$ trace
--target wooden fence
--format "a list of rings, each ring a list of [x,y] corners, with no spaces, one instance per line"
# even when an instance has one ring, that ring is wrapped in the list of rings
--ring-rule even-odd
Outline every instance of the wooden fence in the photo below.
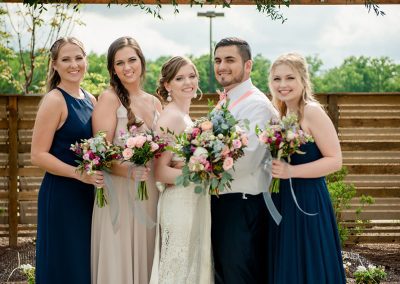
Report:
[[[360,218],[372,220],[361,234],[355,235],[350,238],[349,242],[400,242],[400,93],[386,93],[382,94],[372,93],[342,93],[338,94],[321,94],[316,97],[325,107],[339,133],[345,165],[350,169],[346,181],[353,183],[357,189],[357,195],[368,194],[375,197],[375,204],[366,207]],[[29,236],[34,236],[36,232],[37,200],[38,189],[44,172],[30,164],[30,147],[32,131],[37,109],[41,96],[0,95],[0,211],[0,237],[8,237],[11,246],[17,246],[18,237]],[[217,100],[217,95],[205,95],[202,101],[193,101],[191,115],[195,118],[207,113],[207,98]],[[348,227],[354,226],[355,210],[359,203],[360,199],[356,197],[350,208],[342,213]]]

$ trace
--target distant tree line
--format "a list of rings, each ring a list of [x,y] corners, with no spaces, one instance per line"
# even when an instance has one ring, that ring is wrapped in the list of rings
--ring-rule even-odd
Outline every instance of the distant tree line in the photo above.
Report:
[[[307,59],[315,93],[348,92],[400,92],[400,65],[387,57],[376,58],[361,56],[357,57],[353,56],[346,58],[340,66],[322,71],[323,61],[316,56],[308,57]],[[3,67],[0,71],[0,94],[24,94],[25,79],[20,62],[20,58],[11,48],[6,51],[0,53],[0,68],[3,61]],[[82,86],[95,95],[100,94],[108,85],[109,76],[106,65],[106,55],[91,53],[88,56],[89,67]],[[253,60],[252,82],[264,92],[268,93],[268,72],[272,61],[260,55],[256,55]],[[153,60],[147,60],[146,73],[144,88],[148,93],[154,93],[156,89],[162,64],[170,57],[163,56]],[[48,63],[48,58],[42,57],[43,62],[38,62],[30,84],[27,89],[28,94],[45,93],[44,89]],[[204,93],[209,93],[209,55],[203,55],[198,57],[189,56],[197,67],[200,75],[200,87]],[[29,57],[28,53],[22,55]]]
[[[0,94],[45,94],[45,83],[49,60],[48,50],[51,44],[56,38],[70,34],[74,26],[84,24],[80,19],[79,9],[72,9],[65,5],[55,4],[45,10],[37,9],[33,7],[13,6],[13,11],[9,6],[2,4],[0,8]],[[323,61],[316,55],[307,57],[315,93],[350,92],[400,92],[400,66],[388,57],[381,57],[351,56],[345,59],[340,66],[325,70],[323,68]],[[88,57],[89,67],[82,86],[95,95],[100,94],[108,85],[109,76],[106,66],[106,54],[89,53]],[[252,82],[264,92],[268,93],[268,72],[271,64],[270,60],[259,54],[253,58]],[[146,77],[143,88],[150,93],[155,93],[162,64],[170,57],[162,56],[154,60],[147,60]],[[204,93],[215,92],[210,86],[209,54],[198,56],[188,55],[197,67],[200,75],[200,87]],[[13,39],[17,41],[17,47],[10,47]],[[38,38],[45,38],[44,44],[39,45]],[[28,44],[23,44],[23,39],[28,40]]]

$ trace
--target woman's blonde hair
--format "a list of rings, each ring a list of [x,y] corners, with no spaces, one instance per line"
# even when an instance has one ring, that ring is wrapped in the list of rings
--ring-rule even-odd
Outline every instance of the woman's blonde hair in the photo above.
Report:
[[[308,70],[308,65],[305,58],[301,55],[297,53],[291,52],[279,56],[273,63],[270,68],[269,77],[269,88],[272,95],[272,101],[274,105],[278,110],[281,117],[286,115],[287,111],[287,106],[283,101],[279,100],[277,94],[275,94],[273,89],[271,86],[273,78],[273,74],[276,67],[280,65],[287,65],[298,75],[298,79],[299,83],[303,86],[302,97],[299,101],[298,106],[299,107],[298,116],[299,121],[301,121],[304,115],[304,107],[307,103],[311,102],[318,103],[313,94],[312,90],[312,86]]]

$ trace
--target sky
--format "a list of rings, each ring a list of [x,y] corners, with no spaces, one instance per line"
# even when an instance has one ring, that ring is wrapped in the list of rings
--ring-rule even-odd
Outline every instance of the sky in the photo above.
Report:
[[[204,17],[198,17],[197,12],[215,11],[224,13],[224,17],[214,18],[212,26],[213,30],[213,41],[217,42],[221,38],[232,36],[240,37],[248,41],[252,49],[253,55],[260,54],[272,61],[283,52],[296,51],[308,56],[318,55],[324,64],[323,69],[339,66],[345,58],[353,55],[375,57],[387,56],[400,65],[400,5],[381,5],[380,7],[387,15],[377,17],[373,11],[369,12],[363,5],[325,5],[321,6],[311,5],[292,5],[288,8],[282,8],[282,12],[287,19],[285,23],[274,21],[257,11],[255,6],[241,6],[233,5],[229,8],[224,8],[211,6],[195,7],[184,5],[178,5],[179,14],[175,15],[171,6],[163,5],[161,13],[164,19],[159,20],[135,7],[127,7],[113,4],[110,8],[106,5],[92,4],[84,6],[80,16],[86,26],[75,26],[71,35],[75,36],[83,42],[87,50],[99,53],[106,53],[109,45],[118,37],[127,35],[135,38],[139,43],[147,59],[155,59],[163,55],[193,55],[197,56],[209,53],[209,19]]]

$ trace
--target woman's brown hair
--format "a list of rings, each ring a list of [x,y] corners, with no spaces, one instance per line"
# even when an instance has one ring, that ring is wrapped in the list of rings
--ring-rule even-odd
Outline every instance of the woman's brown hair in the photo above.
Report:
[[[167,101],[168,93],[164,85],[167,83],[171,82],[182,67],[189,64],[191,66],[192,66],[197,77],[198,78],[199,78],[199,74],[197,69],[190,59],[182,56],[176,56],[171,58],[166,62],[164,63],[161,69],[161,73],[160,78],[158,82],[158,86],[156,92],[157,94],[164,102]]]
[[[145,58],[141,49],[139,45],[136,40],[131,37],[126,36],[116,39],[110,46],[108,50],[107,61],[107,67],[109,72],[110,78],[110,85],[114,90],[122,104],[126,108],[127,112],[128,121],[127,125],[128,129],[133,125],[139,128],[143,123],[143,121],[137,121],[135,116],[131,109],[130,104],[131,102],[128,90],[124,86],[118,76],[116,75],[114,67],[115,57],[116,53],[121,49],[125,47],[129,47],[135,50],[140,60],[142,73],[140,74],[141,80],[141,84],[144,80],[146,71],[146,63]]]

